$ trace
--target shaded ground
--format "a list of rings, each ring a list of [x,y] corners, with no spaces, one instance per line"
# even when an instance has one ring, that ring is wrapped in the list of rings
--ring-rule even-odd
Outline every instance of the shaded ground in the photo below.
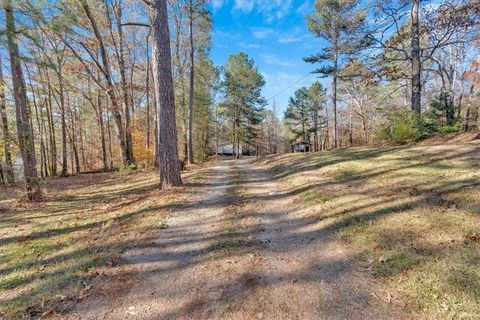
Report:
[[[421,319],[478,319],[480,309],[480,143],[467,144],[347,150],[313,155],[285,155],[270,157],[263,163],[275,173],[275,178],[287,185],[290,192],[297,195],[301,210],[313,220],[322,219],[325,224],[324,229],[331,230],[357,255],[359,264],[378,282],[386,295],[379,298],[388,301],[402,301]]]
[[[125,262],[118,258],[119,254],[135,245],[142,245],[145,237],[165,227],[164,223],[169,214],[178,204],[195,197],[197,191],[192,186],[161,193],[158,189],[158,177],[156,173],[139,171],[130,173],[107,173],[46,180],[45,187],[49,195],[45,202],[32,204],[19,200],[20,191],[12,188],[0,190],[0,318],[37,318],[46,312],[62,312],[69,309],[78,300],[82,300],[90,294],[94,284],[101,283],[116,271],[117,267]],[[188,186],[194,185],[196,174],[200,171],[194,170],[184,175]]]
[[[473,143],[461,145],[358,149],[324,153],[271,156],[258,162],[254,159],[228,160],[210,164],[186,174],[184,188],[161,194],[156,189],[157,176],[149,173],[95,175],[88,179],[51,181],[57,187],[51,199],[44,204],[31,207],[7,197],[0,202],[4,209],[0,230],[2,291],[0,295],[1,311],[10,316],[49,317],[64,319],[406,319],[477,319],[480,309],[480,144]]]
[[[70,317],[76,319],[307,319],[395,319],[395,309],[375,297],[376,290],[355,267],[345,247],[333,237],[331,230],[323,229],[322,222],[313,220],[297,211],[298,207],[294,202],[295,195],[290,195],[266,170],[256,166],[252,159],[234,161],[223,161],[212,167],[202,183],[198,185],[203,195],[200,200],[190,202],[177,210],[168,218],[168,229],[163,231],[145,247],[128,251],[122,257],[131,263],[122,269],[121,278],[137,277],[131,291],[118,297],[116,289],[110,294],[95,295],[79,306]]]

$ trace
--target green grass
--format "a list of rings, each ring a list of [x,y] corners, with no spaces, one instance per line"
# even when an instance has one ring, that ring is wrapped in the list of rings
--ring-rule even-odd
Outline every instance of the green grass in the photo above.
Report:
[[[134,172],[127,174],[101,174],[48,180],[49,199],[45,202],[37,204],[19,203],[8,198],[0,198],[0,207],[6,206],[8,214],[2,216],[0,222],[0,314],[9,319],[26,318],[39,318],[43,312],[53,308],[61,313],[68,306],[68,302],[76,299],[81,288],[91,283],[98,274],[114,266],[117,258],[124,251],[142,240],[151,229],[157,231],[161,229],[170,208],[180,205],[188,197],[195,197],[194,190],[184,188],[181,193],[169,192],[160,193],[156,186],[158,178],[154,172]],[[193,175],[185,177],[187,182],[197,177]],[[59,296],[68,297],[60,301]]]
[[[228,254],[230,254],[238,250],[241,246],[241,236],[238,230],[238,219],[237,214],[239,209],[242,205],[242,197],[245,192],[245,186],[242,184],[246,181],[243,171],[242,173],[236,165],[233,169],[234,175],[231,179],[230,184],[227,190],[227,196],[232,198],[231,203],[223,209],[223,214],[224,218],[223,223],[223,229],[226,231],[221,235],[219,243],[217,245],[218,249],[224,251]]]
[[[301,194],[301,198],[300,198],[302,203],[311,205],[320,204],[324,204],[331,200],[333,196],[331,196],[325,192],[316,190],[314,189],[310,189],[312,190],[307,190],[302,193]]]
[[[391,293],[415,313],[421,314],[423,319],[479,319],[480,311],[480,243],[468,239],[467,235],[480,234],[480,172],[477,165],[480,161],[480,145],[427,146],[345,150],[304,155],[282,155],[266,158],[263,163],[270,167],[273,175],[291,191],[304,190],[297,196],[305,211],[319,216],[317,228],[330,230],[349,247],[352,255],[358,257],[358,263],[367,267],[371,277],[376,278],[382,288]]]
[[[331,174],[334,179],[338,181],[349,181],[355,178],[356,177],[358,177],[358,172],[356,169],[352,168],[340,168],[336,170]]]

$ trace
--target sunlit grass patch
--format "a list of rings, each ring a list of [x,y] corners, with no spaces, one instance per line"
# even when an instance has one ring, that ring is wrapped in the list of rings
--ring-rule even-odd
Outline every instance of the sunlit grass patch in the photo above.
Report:
[[[424,319],[479,319],[480,305],[480,171],[474,163],[480,162],[480,145],[460,145],[452,146],[386,148],[359,150],[346,150],[309,155],[303,163],[300,156],[281,157],[282,167],[289,168],[296,178],[288,180],[290,190],[316,186],[299,194],[297,201],[304,203],[305,210],[329,219],[322,219],[323,227],[331,229],[350,249],[373,277],[379,281],[384,290],[391,293]],[[322,194],[331,195],[323,205]],[[288,176],[290,172],[283,172],[282,176]]]
[[[349,181],[355,178],[359,173],[357,172],[359,171],[354,168],[339,168],[331,173],[332,178],[333,178],[338,181],[344,182]]]
[[[61,312],[73,301],[79,298],[80,289],[87,287],[105,270],[114,266],[116,257],[146,237],[149,231],[157,231],[164,228],[164,224],[168,211],[185,202],[186,197],[192,199],[195,195],[194,190],[184,188],[181,193],[158,191],[157,173],[136,171],[125,175],[112,173],[108,174],[86,175],[50,180],[49,198],[46,202],[34,205],[11,202],[9,219],[2,219],[0,226],[0,313],[8,319],[41,317],[42,313],[51,308]],[[189,175],[185,179],[187,183],[196,175]]]
[[[302,204],[312,205],[319,204],[324,204],[331,200],[332,200],[333,197],[326,193],[322,191],[314,189],[309,189],[301,193],[300,199]]]

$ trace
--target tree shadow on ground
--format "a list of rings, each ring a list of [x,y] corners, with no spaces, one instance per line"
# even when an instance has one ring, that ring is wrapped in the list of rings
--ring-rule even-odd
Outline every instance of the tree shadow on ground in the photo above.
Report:
[[[365,170],[346,180],[329,180],[271,193],[248,195],[233,199],[222,196],[208,197],[209,191],[225,186],[234,187],[235,183],[230,176],[219,181],[216,170],[204,170],[199,181],[188,182],[182,191],[193,198],[203,195],[201,199],[182,203],[176,202],[131,209],[116,216],[113,221],[108,217],[79,225],[49,228],[19,236],[3,236],[0,240],[0,247],[12,245],[26,246],[37,241],[43,241],[65,235],[73,236],[68,245],[79,247],[69,251],[60,251],[46,258],[9,265],[0,271],[0,276],[50,265],[49,271],[31,272],[26,276],[2,283],[2,289],[13,289],[31,285],[41,279],[45,284],[2,300],[3,305],[14,305],[26,300],[33,302],[43,295],[45,288],[59,290],[71,284],[73,278],[60,276],[72,272],[84,272],[103,265],[117,254],[130,248],[142,251],[141,259],[142,263],[168,262],[168,266],[160,269],[153,267],[147,272],[174,277],[180,271],[227,257],[240,258],[259,248],[270,253],[296,251],[301,244],[303,251],[315,246],[321,241],[348,227],[372,223],[385,217],[445,206],[441,199],[465,189],[479,189],[480,182],[477,178],[411,183],[401,187],[393,186],[389,189],[372,187],[360,189],[348,188],[350,184],[390,174],[403,175],[406,169],[422,167],[432,167],[439,171],[455,168],[455,164],[443,163],[447,159],[478,157],[478,149],[444,157],[440,154],[423,162],[425,155],[413,155],[392,166]],[[225,234],[212,232],[202,233],[202,226],[217,222],[222,223],[232,217],[225,216],[216,221],[206,219],[187,225],[158,230],[167,241],[155,242],[156,236],[149,233],[137,236],[136,241],[111,239],[103,243],[93,241],[82,245],[86,238],[84,233],[97,234],[110,224],[113,232],[117,231],[116,227],[128,223],[133,224],[142,217],[172,210],[194,215],[195,210],[221,208],[234,202],[266,204],[287,198],[295,199],[301,194],[310,190],[329,190],[333,188],[345,188],[344,197],[355,194],[372,197],[370,202],[340,207],[334,214],[292,217],[286,221],[284,217],[297,211],[302,204],[284,208],[280,211],[269,213],[269,225],[264,225],[262,229],[248,227],[236,231],[235,240],[239,242],[237,251],[224,250]],[[212,299],[206,294],[175,308],[167,314],[157,314],[153,318],[178,318],[185,314],[196,314],[206,318],[212,315],[217,307],[221,311],[234,301],[238,306],[253,292],[262,288],[280,286],[296,281],[315,284],[320,281],[319,269],[323,278],[333,282],[352,272],[351,265],[359,256],[350,256],[344,259],[320,262],[286,274],[278,274],[274,272],[245,274],[243,279],[235,279],[219,284],[210,290],[223,292],[222,299]],[[303,157],[290,162],[292,172],[273,166],[273,175],[269,176],[261,173],[266,169],[243,164],[240,168],[246,176],[242,184],[252,184],[258,187],[286,177],[294,173],[305,172],[356,159],[371,160],[405,148],[388,148],[379,150],[358,151],[351,154],[341,151],[334,154],[335,160],[322,159],[306,166]],[[66,204],[62,209],[50,211],[51,215],[32,215],[29,219],[58,216],[61,210],[81,210],[85,207],[77,201],[86,202],[93,206],[123,198],[127,207],[144,200],[155,190],[155,184],[137,186],[106,191],[100,193],[63,200]],[[422,247],[416,247],[414,254],[421,255],[422,259],[414,259],[409,268],[442,254],[444,247],[429,244]],[[459,277],[458,270],[454,270],[445,276],[447,285],[463,290],[465,277]],[[266,228],[280,230],[270,241],[279,246],[265,246],[262,234]],[[26,208],[0,222],[5,226],[15,223],[15,215],[21,217],[31,212]],[[384,203],[383,197],[392,192],[399,194],[396,202]],[[449,246],[449,251],[455,251],[472,244],[458,242]],[[368,293],[359,289],[357,299],[368,301]],[[405,268],[390,268],[388,276],[405,271]],[[243,212],[245,217],[256,216],[256,211]],[[111,267],[119,268],[127,261],[120,260]],[[469,279],[478,282],[477,275],[471,275]],[[413,197],[409,192],[413,189],[417,190]],[[336,301],[340,307],[344,301]],[[328,275],[328,269],[335,271]],[[199,230],[193,235],[191,230]]]

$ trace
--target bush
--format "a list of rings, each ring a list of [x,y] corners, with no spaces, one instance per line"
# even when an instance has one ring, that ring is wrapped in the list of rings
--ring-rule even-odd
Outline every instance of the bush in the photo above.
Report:
[[[122,168],[119,170],[120,174],[127,174],[138,169],[138,164],[136,163],[132,163],[126,167]]]
[[[462,127],[460,123],[459,124],[458,122],[451,125],[445,125],[441,127],[440,126],[439,132],[442,133],[446,134],[449,133],[455,133],[461,131]]]
[[[419,115],[412,111],[408,110],[399,110],[390,114],[387,121],[382,125],[377,133],[377,137],[382,140],[397,144],[409,144],[426,138],[432,135],[436,130]]]

